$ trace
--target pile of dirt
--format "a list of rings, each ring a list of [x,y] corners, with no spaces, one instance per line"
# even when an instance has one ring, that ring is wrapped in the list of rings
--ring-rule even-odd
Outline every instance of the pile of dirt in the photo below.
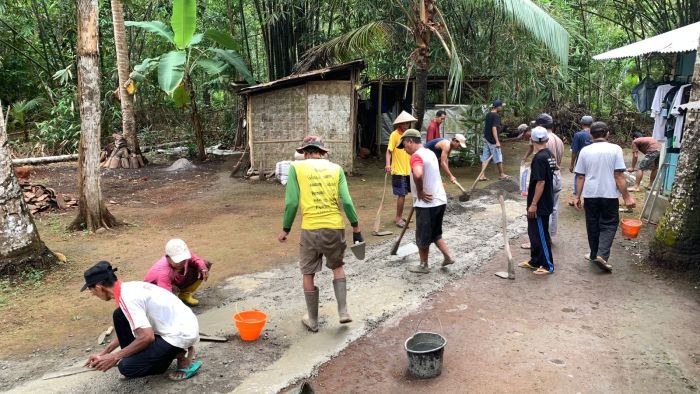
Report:
[[[518,200],[522,199],[520,192],[520,188],[517,182],[511,179],[505,179],[496,181],[480,189],[474,189],[472,192],[472,198],[487,197],[492,197],[497,198],[498,194],[503,194],[505,199]]]
[[[173,164],[163,171],[167,171],[171,172],[172,171],[191,170],[196,168],[196,166],[191,162],[185,158],[181,158],[177,160],[173,163]]]

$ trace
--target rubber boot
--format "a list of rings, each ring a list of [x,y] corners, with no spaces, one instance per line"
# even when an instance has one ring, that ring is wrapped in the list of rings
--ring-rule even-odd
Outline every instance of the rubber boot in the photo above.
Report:
[[[190,285],[180,290],[178,296],[186,305],[191,306],[197,306],[199,303],[199,301],[193,297],[194,291],[201,285],[202,281],[201,279],[196,281]]]
[[[307,314],[303,316],[302,322],[307,329],[313,332],[318,332],[318,319],[319,297],[319,291],[318,287],[315,287],[315,290],[310,292],[306,291],[304,292],[307,309]]]
[[[349,323],[352,322],[352,318],[350,316],[347,311],[346,298],[347,293],[346,286],[346,278],[341,278],[333,280],[333,285],[338,307],[338,312],[341,324]]]

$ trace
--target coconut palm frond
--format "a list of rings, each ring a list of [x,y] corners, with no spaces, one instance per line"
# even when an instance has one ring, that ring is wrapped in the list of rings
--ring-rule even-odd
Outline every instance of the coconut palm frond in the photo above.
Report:
[[[388,46],[390,39],[394,34],[394,30],[392,25],[383,21],[374,21],[347,32],[328,41],[312,48],[305,52],[300,61],[294,66],[295,73],[299,73],[326,66],[332,63],[336,63],[367,55],[369,53],[377,51]]]
[[[554,57],[558,59],[562,65],[567,66],[568,62],[569,40],[569,34],[565,28],[536,4],[529,0],[494,0],[497,7],[501,7],[512,20],[528,31],[546,46]]]
[[[497,9],[503,11],[506,17],[530,33],[538,40],[544,44],[550,52],[565,68],[568,64],[569,38],[569,33],[560,23],[532,1],[528,0],[478,0],[479,2],[492,5]],[[462,2],[473,4],[473,1],[461,0]]]
[[[445,47],[449,41],[450,49],[445,48],[446,51],[450,59],[450,64],[448,73],[449,87],[451,94],[451,100],[454,102],[460,98],[463,85],[463,70],[462,61],[459,55],[459,53],[444,17],[440,9],[436,7],[436,13],[439,18],[444,30],[447,40],[444,39],[442,34],[436,31],[436,33]]]

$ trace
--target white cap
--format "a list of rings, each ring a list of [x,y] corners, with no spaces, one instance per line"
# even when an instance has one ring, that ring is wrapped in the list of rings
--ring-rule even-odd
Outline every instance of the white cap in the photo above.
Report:
[[[466,144],[466,139],[464,135],[459,133],[456,133],[453,138],[457,140],[463,149],[467,147]]]
[[[191,258],[191,254],[186,244],[183,240],[179,239],[172,239],[167,242],[165,248],[165,252],[166,256],[170,258],[174,263],[179,263],[183,261]]]
[[[533,128],[531,132],[531,140],[534,142],[540,143],[544,143],[548,141],[548,134],[547,130],[543,127],[542,126],[538,126],[534,128]]]

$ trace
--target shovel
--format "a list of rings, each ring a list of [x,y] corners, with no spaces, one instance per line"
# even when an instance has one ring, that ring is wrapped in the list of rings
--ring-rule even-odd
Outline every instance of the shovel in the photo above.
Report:
[[[396,255],[400,245],[400,243],[410,222],[414,212],[414,207],[411,207],[411,208],[406,224],[403,228],[398,239],[395,243],[391,250],[390,255]]]
[[[506,255],[507,255],[508,267],[507,266],[508,272],[504,272],[500,271],[495,273],[495,275],[501,278],[515,280],[514,263],[509,245],[509,241],[507,233],[507,219],[504,199],[502,195],[499,195],[499,201],[501,206],[502,214],[502,226],[504,238]]]
[[[373,226],[372,234],[376,236],[384,236],[391,235],[394,233],[390,231],[380,231],[381,213],[383,206],[384,201],[386,192],[387,180],[389,173],[387,172],[384,179],[384,187],[382,197],[375,219]]]
[[[362,242],[358,242],[354,244],[351,246],[351,250],[356,259],[360,260],[364,260],[365,258],[365,253],[366,245],[364,241]]]
[[[468,192],[466,192],[458,199],[461,201],[469,201],[471,194],[479,180],[483,175],[486,169],[489,162],[492,158],[492,155],[487,158],[487,159],[483,168],[475,180]]]
[[[459,201],[461,202],[468,201],[470,197],[467,193],[465,189],[463,188],[459,182],[455,180],[454,183],[462,192],[462,193],[459,197]]]

